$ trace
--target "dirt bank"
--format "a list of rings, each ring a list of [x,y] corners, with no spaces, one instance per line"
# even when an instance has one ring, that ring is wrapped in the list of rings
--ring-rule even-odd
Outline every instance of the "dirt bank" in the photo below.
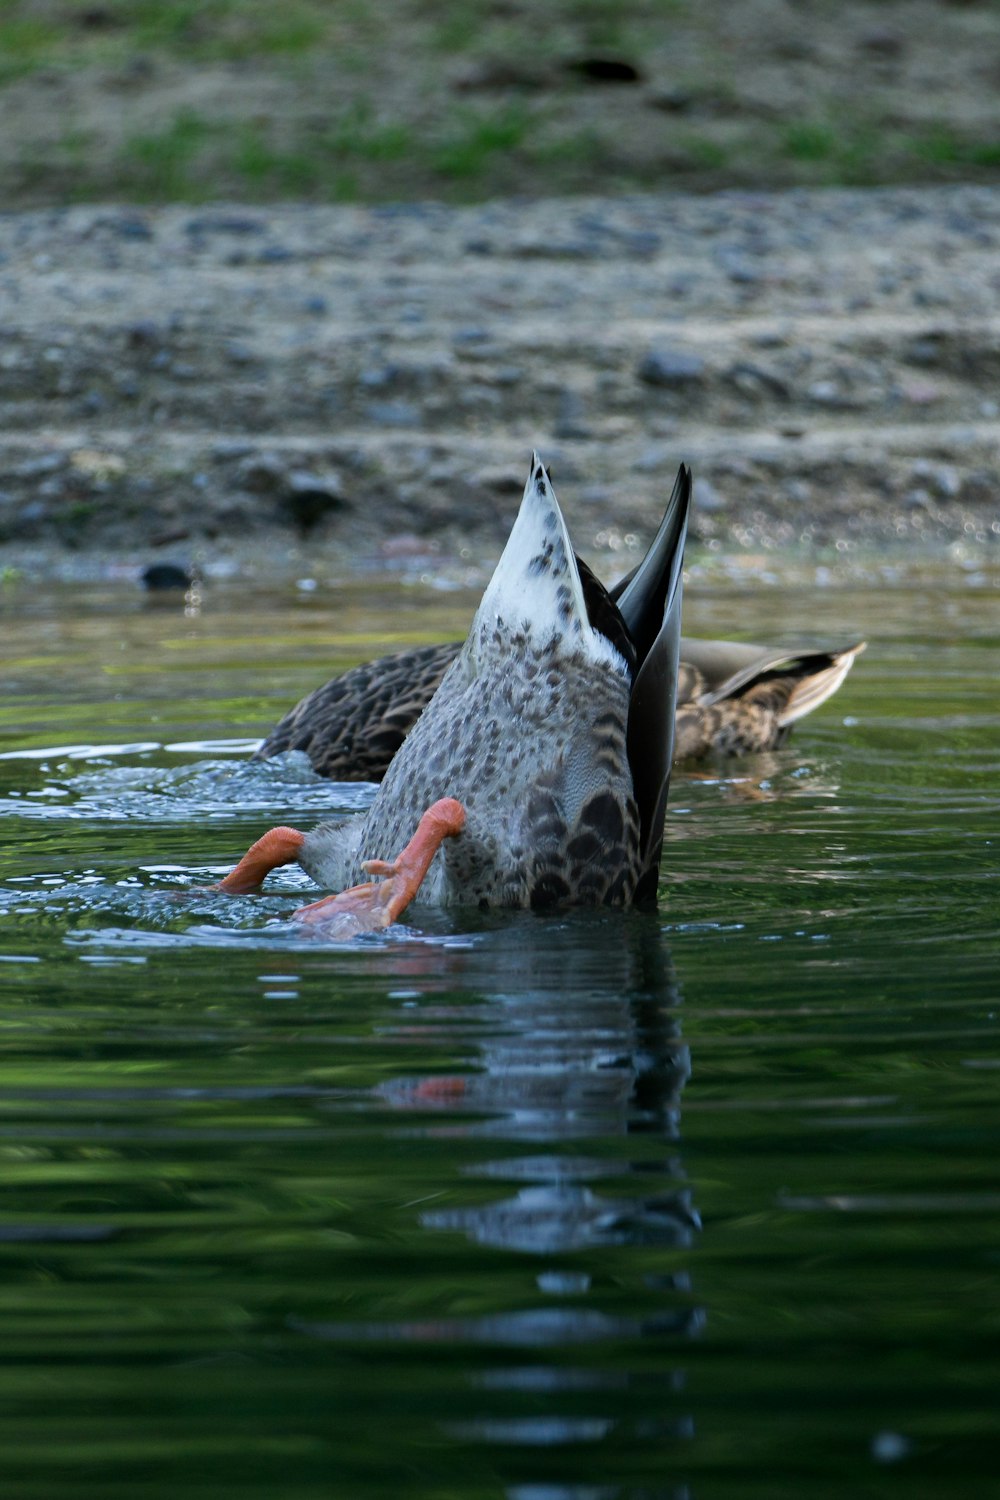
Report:
[[[0,229],[0,564],[52,571],[74,558],[193,559],[208,567],[253,556],[262,567],[299,554],[348,564],[427,550],[494,549],[509,522],[533,445],[550,461],[575,529],[598,551],[648,532],[679,460],[692,461],[698,479],[697,538],[719,548],[998,547],[997,457],[1000,438],[1000,188],[955,187],[502,202],[478,207],[86,207],[5,215]]]

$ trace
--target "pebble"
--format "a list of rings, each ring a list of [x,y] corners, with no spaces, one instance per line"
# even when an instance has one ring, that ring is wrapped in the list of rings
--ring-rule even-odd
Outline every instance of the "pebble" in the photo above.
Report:
[[[633,471],[641,473],[657,472],[669,466],[676,461],[673,448],[666,444],[652,444],[644,448],[632,464]]]
[[[912,1442],[903,1435],[893,1431],[885,1430],[874,1435],[871,1442],[871,1453],[874,1460],[880,1463],[894,1463],[910,1455],[912,1448]]]
[[[192,576],[187,569],[179,565],[167,563],[158,563],[147,566],[141,574],[141,581],[146,589],[152,591],[187,590],[193,582]]]
[[[421,423],[420,409],[413,403],[402,401],[369,402],[364,411],[365,418],[376,426],[387,427],[419,427]]]
[[[942,399],[942,391],[940,386],[928,381],[903,381],[897,389],[901,399],[911,405],[920,406],[932,405]]]
[[[157,349],[163,341],[163,332],[157,323],[150,319],[143,319],[129,325],[126,331],[126,341],[129,347],[135,349]]]
[[[723,496],[708,479],[701,477],[694,480],[692,491],[692,504],[694,513],[715,514],[725,509],[727,502]]]
[[[727,372],[727,377],[742,393],[750,395],[771,395],[784,401],[790,398],[791,392],[787,382],[775,372],[761,365],[747,361],[740,361],[731,366]]]
[[[267,226],[265,222],[256,216],[233,213],[204,214],[188,220],[184,227],[185,233],[191,236],[201,236],[215,234],[224,234],[244,236],[264,233]]]
[[[286,485],[286,465],[277,454],[264,452],[252,454],[238,464],[236,478],[239,486],[253,493],[262,494],[277,493]]]
[[[638,378],[649,385],[671,388],[682,388],[702,382],[705,372],[705,362],[699,355],[677,350],[651,350],[640,361],[637,371]]]
[[[905,40],[900,34],[887,28],[877,28],[862,34],[858,40],[858,48],[880,58],[893,59],[901,57],[905,50]]]
[[[921,530],[975,546],[994,521],[997,348],[994,328],[1000,190],[981,187],[883,190],[495,202],[461,210],[428,205],[134,210],[85,209],[5,216],[0,226],[2,321],[0,487],[11,496],[5,515],[38,502],[37,535],[57,539],[67,496],[90,504],[91,479],[66,478],[69,454],[51,453],[52,471],[15,472],[51,446],[43,434],[85,429],[78,443],[102,450],[115,432],[130,460],[87,521],[86,545],[138,545],[186,526],[193,537],[252,533],[310,524],[310,505],[338,525],[338,539],[375,547],[385,531],[467,526],[469,545],[494,541],[499,513],[515,507],[532,442],[554,466],[566,504],[600,508],[588,495],[621,497],[620,533],[652,525],[679,460],[694,462],[697,507],[723,549],[740,538],[775,546],[810,533],[818,547],[847,534],[872,541]],[[146,243],[127,244],[126,219],[143,220]],[[224,269],[233,250],[244,258],[242,271]]]

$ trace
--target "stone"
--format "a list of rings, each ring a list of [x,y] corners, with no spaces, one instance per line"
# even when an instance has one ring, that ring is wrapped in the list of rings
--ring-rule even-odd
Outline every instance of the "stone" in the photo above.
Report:
[[[148,591],[168,591],[172,590],[185,591],[191,586],[193,580],[189,571],[179,565],[168,563],[159,563],[146,566],[141,575],[141,582]]]
[[[238,485],[242,488],[256,494],[274,494],[285,488],[287,481],[287,467],[278,454],[268,452],[257,452],[241,461],[237,466],[236,477]]]
[[[649,385],[678,389],[700,383],[705,374],[705,361],[695,354],[677,350],[651,350],[641,360],[637,370],[638,378]]]
[[[279,509],[292,520],[302,536],[308,535],[322,519],[330,514],[350,508],[339,475],[331,472],[320,476],[304,470],[296,470],[288,474],[286,491],[279,497]]]
[[[369,402],[364,411],[365,417],[375,425],[386,427],[416,427],[420,425],[420,412],[418,407],[412,403],[403,401]]]
[[[692,494],[692,507],[693,513],[714,514],[726,508],[726,500],[710,481],[704,478],[696,478],[693,483]]]

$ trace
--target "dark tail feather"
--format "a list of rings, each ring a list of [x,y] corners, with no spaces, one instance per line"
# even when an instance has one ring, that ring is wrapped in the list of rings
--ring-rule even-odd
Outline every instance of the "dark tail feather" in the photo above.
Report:
[[[655,902],[673,748],[681,627],[683,562],[691,495],[691,472],[685,464],[681,466],[660,527],[648,552],[617,599],[618,606],[636,646],[639,665],[632,690],[627,737],[628,753],[640,818],[642,867],[635,895],[635,903]]]

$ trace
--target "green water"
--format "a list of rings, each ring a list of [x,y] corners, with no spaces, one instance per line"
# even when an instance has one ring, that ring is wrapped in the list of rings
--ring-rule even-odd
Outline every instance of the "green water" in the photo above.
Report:
[[[471,598],[397,589],[332,595],[209,587],[199,612],[138,599],[129,585],[4,593],[4,701],[0,718],[0,1451],[4,1496],[41,1500],[135,1497],[508,1497],[512,1500],[719,1500],[733,1496],[984,1496],[996,1481],[1000,1363],[1000,813],[1000,574],[957,569],[824,589],[692,584],[685,609],[690,633],[769,638],[867,635],[872,644],[837,699],[801,726],[781,752],[674,780],[659,915],[479,916],[416,910],[407,925],[339,947],[309,938],[287,920],[312,888],[295,870],[272,876],[267,895],[228,901],[203,889],[268,825],[364,804],[366,789],[325,786],[297,764],[248,765],[244,750],[297,696],[338,666],[385,648],[388,605],[400,638],[445,638],[463,629]]]

